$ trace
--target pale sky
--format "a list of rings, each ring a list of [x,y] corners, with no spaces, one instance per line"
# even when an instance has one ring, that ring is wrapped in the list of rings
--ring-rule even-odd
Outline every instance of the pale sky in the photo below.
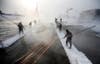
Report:
[[[58,17],[62,15],[66,15],[66,10],[70,8],[73,8],[73,12],[72,10],[74,16],[77,15],[78,12],[85,10],[91,9],[100,8],[100,3],[99,5],[100,1],[100,0],[4,0],[3,8],[2,6],[0,9],[1,9],[6,12],[9,12],[23,14],[29,16],[35,15],[36,11],[37,10],[35,10],[37,6],[38,8],[39,17],[43,22],[47,22],[54,21],[52,20],[56,17]]]

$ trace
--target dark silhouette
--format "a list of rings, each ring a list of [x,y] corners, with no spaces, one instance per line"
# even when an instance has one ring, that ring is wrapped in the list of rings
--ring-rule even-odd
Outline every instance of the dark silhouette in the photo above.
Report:
[[[31,23],[30,21],[29,26],[32,26],[32,22]]]
[[[0,9],[0,14],[3,15],[4,13],[3,14],[1,10]]]
[[[66,33],[64,37],[64,38],[67,37],[66,44],[67,45],[69,41],[70,47],[69,46],[70,50],[72,46],[72,38],[73,36],[71,32],[67,29],[66,28]]]
[[[60,18],[60,23],[62,23],[62,18]]]
[[[19,35],[20,33],[24,33],[23,28],[24,30],[24,27],[22,23],[20,21],[17,26],[18,26],[19,31]]]
[[[60,22],[59,23],[57,18],[55,18],[55,22],[58,29],[59,27],[60,32],[62,29],[62,18],[60,18]]]
[[[55,18],[55,22],[58,29],[60,25],[60,23],[59,23],[57,18]]]
[[[60,18],[59,29],[60,30],[62,30],[62,18]]]
[[[58,19],[56,17],[55,19],[55,23],[57,24],[58,23]]]

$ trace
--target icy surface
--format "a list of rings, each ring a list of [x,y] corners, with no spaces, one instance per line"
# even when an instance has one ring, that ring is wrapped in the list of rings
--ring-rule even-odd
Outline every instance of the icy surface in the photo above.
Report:
[[[18,34],[14,35],[16,36],[10,37],[0,43],[0,48],[5,48],[10,46],[15,43],[18,39],[22,38],[25,34],[28,34],[26,33],[30,30],[27,30],[29,29],[24,30],[24,33]]]
[[[2,47],[6,48],[4,47],[9,47],[11,45],[16,41],[25,35],[23,34],[18,35],[20,34],[18,34],[14,36],[7,39],[2,42],[2,45],[0,45],[0,49]]]
[[[65,41],[67,40],[62,37],[64,37],[64,33],[59,31],[58,29],[57,32],[57,33],[61,42],[64,49],[66,53],[66,54],[68,57],[71,64],[92,64],[92,62],[87,58],[85,54],[80,51],[73,45],[71,49],[69,49],[66,45]]]
[[[14,35],[16,36],[10,37],[0,43],[0,48],[5,48],[10,46],[15,43],[18,39],[22,38],[22,37],[30,32],[30,31],[34,32],[38,32],[42,30],[43,30],[40,25],[36,25],[32,27],[29,27],[25,28],[24,33],[22,34],[23,33],[19,34]],[[33,30],[34,31],[32,31],[32,30]]]

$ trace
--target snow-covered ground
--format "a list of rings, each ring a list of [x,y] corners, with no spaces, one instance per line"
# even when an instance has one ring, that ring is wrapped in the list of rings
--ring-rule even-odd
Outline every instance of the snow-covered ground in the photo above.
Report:
[[[73,44],[72,49],[69,49],[68,47],[66,47],[66,43],[65,42],[66,39],[63,39],[64,36],[64,33],[59,31],[59,30],[57,30],[57,34],[58,34],[59,38],[61,40],[62,45],[64,47],[65,52],[66,52],[67,55],[69,58],[71,64],[92,64],[92,62],[86,57],[86,55],[80,51],[78,51],[78,49]],[[35,26],[34,28],[31,29],[26,29],[25,33],[20,35],[18,34],[3,41],[2,43],[3,43],[3,47],[8,47],[13,44],[14,42],[23,37],[24,35],[27,34],[30,30],[34,29],[34,32],[37,32],[37,30],[39,30],[41,26]],[[2,45],[0,45],[0,49],[2,47]],[[35,28],[35,29],[34,28]]]
[[[67,56],[68,56],[69,59],[71,64],[92,64],[92,62],[88,59],[86,55],[80,51],[73,45],[71,49],[70,49],[67,47],[65,41],[66,43],[66,39],[63,39],[64,35],[64,33],[58,30],[57,29],[57,33],[63,47],[65,51]]]
[[[10,46],[16,42],[18,40],[24,36],[29,30],[28,29],[24,30],[24,33],[19,34],[15,34],[15,36],[11,37],[10,37],[6,39],[0,43],[0,48],[5,48]]]
[[[44,26],[38,25],[37,25],[30,27],[30,26],[26,28],[25,27],[24,34],[16,34],[15,36],[11,37],[8,38],[0,43],[0,48],[5,48],[10,46],[15,43],[15,42],[21,38],[25,35],[29,33],[30,31],[34,32],[39,32],[43,30],[42,26],[43,27]],[[32,30],[33,30],[34,31],[32,31]]]
[[[13,43],[25,35],[23,34],[18,35],[20,34],[18,34],[5,40],[1,42],[0,48],[3,48],[8,47],[13,44]]]

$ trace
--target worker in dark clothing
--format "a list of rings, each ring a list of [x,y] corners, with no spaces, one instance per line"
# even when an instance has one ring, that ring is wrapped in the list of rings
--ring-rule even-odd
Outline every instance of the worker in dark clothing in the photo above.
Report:
[[[62,24],[59,22],[58,21],[57,17],[56,19],[55,17],[55,21],[57,28],[59,28],[60,31],[62,27]]]
[[[56,25],[57,29],[59,26],[58,23],[59,25],[58,20],[56,17],[55,20]]]
[[[55,22],[57,25],[58,21],[57,20],[59,19],[55,18]]]
[[[32,26],[32,22],[31,23],[30,21],[29,26]]]
[[[19,31],[19,35],[20,33],[24,33],[23,28],[24,30],[24,27],[22,23],[20,21],[17,26],[18,26]]]
[[[59,29],[61,32],[62,28],[62,18],[60,18]]]
[[[70,50],[72,46],[72,38],[73,36],[71,32],[67,29],[66,28],[66,33],[64,37],[64,38],[67,37],[66,44],[67,45],[69,41],[70,47],[69,46]]]
[[[62,23],[62,18],[60,18],[60,23]]]

